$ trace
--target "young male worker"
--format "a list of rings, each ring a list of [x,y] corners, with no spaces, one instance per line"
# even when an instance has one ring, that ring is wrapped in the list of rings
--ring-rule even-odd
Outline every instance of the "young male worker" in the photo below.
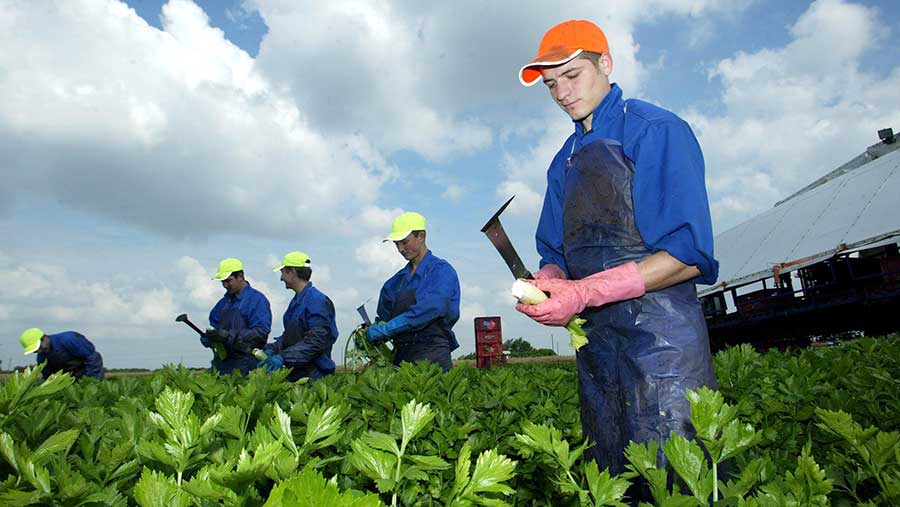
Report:
[[[426,221],[424,216],[415,212],[407,212],[394,219],[391,233],[383,241],[393,241],[399,252],[408,262],[406,266],[385,282],[380,294],[376,320],[384,322],[367,327],[367,338],[374,342],[392,340],[394,345],[394,363],[399,365],[401,361],[416,362],[425,360],[437,363],[446,372],[452,368],[450,352],[459,346],[451,327],[459,320],[460,288],[456,271],[448,262],[433,255],[426,245]]]
[[[237,369],[243,376],[256,367],[258,361],[252,354],[252,349],[264,347],[271,328],[272,319],[269,301],[263,294],[252,287],[244,276],[243,265],[239,259],[228,258],[221,261],[213,279],[221,281],[226,292],[210,312],[209,321],[212,327],[201,340],[202,345],[213,349],[212,369],[221,374],[228,374]]]
[[[286,289],[292,290],[295,294],[283,316],[284,333],[273,344],[266,347],[267,359],[259,362],[257,366],[264,367],[270,373],[282,367],[293,368],[287,379],[293,381],[306,377],[312,380],[333,374],[335,370],[335,364],[331,357],[332,348],[338,336],[335,318],[335,310],[332,301],[311,283],[311,261],[307,254],[298,251],[285,254],[281,265],[273,270],[279,272]]]
[[[75,377],[80,378],[85,376],[103,380],[104,376],[102,357],[91,342],[82,334],[72,331],[68,331],[50,335],[46,335],[40,328],[29,328],[20,335],[20,341],[25,355],[37,352],[36,363],[47,362],[41,373],[44,379],[52,374],[60,371],[69,373]]]
[[[566,140],[548,169],[548,185],[536,236],[541,268],[532,282],[551,296],[545,303],[531,306],[517,304],[517,310],[546,325],[563,326],[576,313],[587,320],[588,344],[577,353],[583,430],[596,444],[590,451],[600,467],[615,473],[624,471],[624,449],[630,440],[664,442],[673,431],[689,438],[693,436],[685,390],[716,385],[704,318],[695,291],[695,283],[714,283],[719,266],[713,255],[713,241],[701,150],[688,124],[673,113],[637,99],[624,100],[622,89],[608,81],[614,63],[603,31],[591,22],[573,19],[550,28],[541,42],[536,57],[519,71],[520,80],[526,87],[542,81],[555,103],[573,120],[575,132]]]

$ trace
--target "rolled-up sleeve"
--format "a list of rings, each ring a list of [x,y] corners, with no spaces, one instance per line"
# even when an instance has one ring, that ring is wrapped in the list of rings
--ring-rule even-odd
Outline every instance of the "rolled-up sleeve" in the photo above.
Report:
[[[634,203],[636,225],[643,239],[652,252],[665,251],[685,264],[696,266],[702,273],[695,281],[704,284],[713,284],[718,276],[718,262],[714,259],[712,226],[706,189],[704,160],[699,144],[687,123],[677,118],[648,125],[639,142],[635,144],[633,159],[635,164]]]

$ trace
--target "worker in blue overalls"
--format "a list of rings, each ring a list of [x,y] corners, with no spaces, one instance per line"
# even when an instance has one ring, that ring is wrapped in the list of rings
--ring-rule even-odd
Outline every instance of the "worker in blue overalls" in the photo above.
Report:
[[[287,378],[291,381],[307,378],[314,380],[334,373],[336,365],[331,357],[332,348],[338,336],[335,318],[335,309],[331,300],[311,283],[312,268],[309,256],[303,252],[295,251],[285,255],[281,264],[273,270],[281,273],[280,280],[285,283],[285,288],[293,291],[294,295],[283,316],[284,333],[271,344],[266,346],[265,352],[268,357],[258,363],[258,367],[265,367],[267,372],[271,373],[282,367],[293,369]]]
[[[383,241],[394,241],[399,253],[408,261],[406,266],[385,282],[379,297],[376,323],[368,327],[366,333],[369,340],[375,342],[392,340],[394,347],[394,363],[426,361],[434,361],[446,372],[452,368],[450,353],[459,346],[452,328],[459,318],[460,288],[457,273],[448,262],[433,255],[426,245],[426,221],[424,216],[415,212],[407,212],[394,219],[391,233]]]
[[[42,372],[43,379],[54,373],[61,372],[69,373],[76,378],[87,377],[92,377],[98,380],[104,380],[104,372],[102,358],[93,345],[85,336],[74,331],[68,331],[50,335],[46,335],[40,328],[30,328],[23,332],[19,339],[25,355],[37,352],[36,364],[47,362]]]
[[[272,319],[269,301],[262,293],[252,287],[244,275],[244,267],[240,260],[233,258],[226,258],[221,261],[213,278],[220,281],[226,292],[209,313],[210,327],[200,341],[204,346],[213,349],[212,370],[222,374],[229,374],[236,370],[242,375],[246,375],[257,366],[258,361],[252,354],[253,349],[262,349],[265,345],[271,326]]]
[[[526,87],[542,81],[559,107],[573,120],[575,132],[567,139],[549,167],[547,189],[536,235],[541,267],[532,283],[549,294],[549,300],[537,305],[517,305],[517,309],[543,325],[565,325],[576,313],[588,321],[584,326],[589,342],[577,352],[583,434],[597,443],[589,450],[601,469],[608,467],[613,474],[624,471],[624,449],[630,441],[663,443],[673,431],[689,438],[694,437],[685,390],[716,385],[704,316],[696,296],[695,283],[712,284],[717,279],[718,264],[713,255],[713,237],[700,147],[688,124],[673,113],[637,99],[624,100],[621,88],[608,80],[613,64],[605,34],[589,21],[573,20],[554,26],[545,34],[535,58],[520,70],[519,79]],[[665,457],[659,453],[660,466],[665,464]]]

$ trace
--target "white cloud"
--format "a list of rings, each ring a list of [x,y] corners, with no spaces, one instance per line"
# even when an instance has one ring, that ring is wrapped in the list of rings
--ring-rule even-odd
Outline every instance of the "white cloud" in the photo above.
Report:
[[[181,274],[183,278],[182,288],[186,291],[188,299],[194,308],[211,308],[221,296],[222,288],[218,282],[211,280],[211,274],[194,258],[188,256],[184,256],[176,261],[176,268]]]
[[[0,103],[0,150],[17,165],[2,167],[5,179],[21,192],[48,196],[70,206],[175,237],[202,237],[223,232],[222,223],[229,223],[228,232],[278,236],[299,229],[323,232],[326,217],[345,207],[353,208],[373,201],[382,182],[396,173],[370,141],[350,129],[323,135],[294,102],[257,69],[256,61],[226,40],[220,30],[210,27],[203,11],[189,0],[172,0],[163,7],[163,32],[150,26],[129,9],[115,0],[75,0],[48,7],[30,1],[10,6],[0,24],[1,68],[0,91],[7,99]]]
[[[360,211],[358,217],[353,225],[355,229],[361,232],[368,233],[381,234],[383,238],[390,232],[392,221],[406,211],[400,208],[386,209],[375,206],[364,206]]]
[[[450,200],[455,202],[459,202],[461,198],[465,195],[465,189],[463,186],[455,184],[449,184],[446,188],[441,197],[444,199]]]
[[[362,270],[362,274],[369,280],[378,280],[383,281],[394,274],[408,262],[398,253],[395,245],[391,242],[383,242],[382,237],[372,237],[362,243],[355,251],[355,257],[358,264]]]
[[[875,130],[900,123],[900,69],[895,69],[885,78],[862,72],[859,61],[864,52],[875,47],[887,29],[879,20],[876,9],[836,0],[820,0],[813,3],[790,29],[794,39],[783,48],[767,48],[754,53],[739,53],[718,63],[709,75],[722,82],[724,111],[716,116],[689,112],[684,116],[693,126],[704,150],[713,216],[719,232],[761,211],[858,154],[877,141]]]

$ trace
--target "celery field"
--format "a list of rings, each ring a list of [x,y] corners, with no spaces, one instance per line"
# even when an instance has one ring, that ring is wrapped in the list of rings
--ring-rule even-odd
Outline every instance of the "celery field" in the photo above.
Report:
[[[855,340],[838,346],[791,353],[757,352],[747,345],[728,349],[715,356],[720,391],[691,391],[692,421],[711,459],[696,442],[674,437],[662,446],[671,469],[656,468],[657,444],[632,444],[625,452],[631,464],[627,473],[613,477],[583,459],[586,446],[580,427],[575,364],[523,364],[483,370],[460,366],[443,375],[435,365],[369,368],[360,373],[343,373],[309,384],[285,383],[286,370],[270,375],[255,370],[248,378],[204,374],[171,366],[146,377],[75,381],[65,374],[41,382],[39,368],[16,373],[0,383],[0,505],[107,506],[379,506],[628,505],[628,486],[641,481],[653,496],[652,506],[793,506],[900,506],[900,338]]]

